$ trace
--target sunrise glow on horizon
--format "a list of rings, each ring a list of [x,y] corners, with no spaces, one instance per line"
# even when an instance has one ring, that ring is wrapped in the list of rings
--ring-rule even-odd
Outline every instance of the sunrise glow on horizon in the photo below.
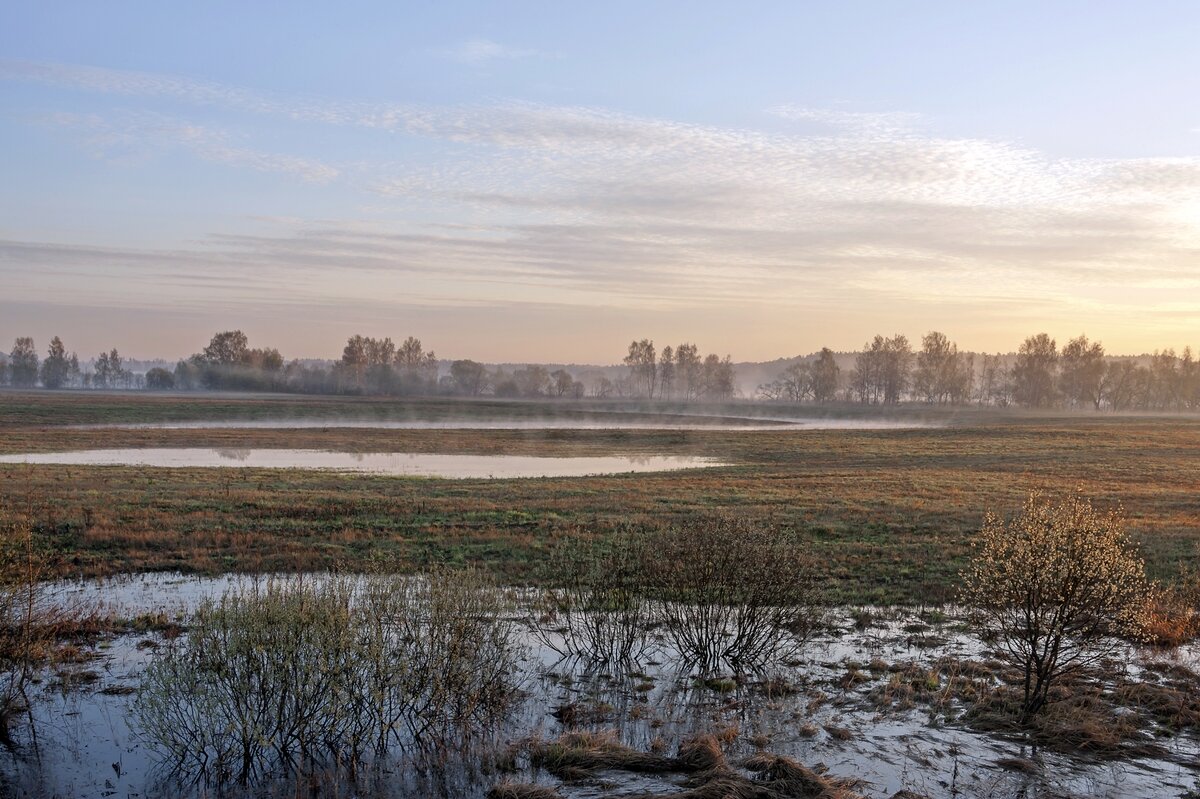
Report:
[[[768,360],[820,349],[854,350],[875,334],[945,332],[966,350],[1011,352],[1027,336],[1044,330],[1061,341],[1084,332],[1117,355],[1200,344],[1200,118],[1195,102],[1200,6],[1179,3],[921,4],[922,9],[881,2],[828,5],[611,4],[588,6],[350,3],[318,10],[259,4],[31,4],[11,10],[0,36],[0,144],[7,156],[0,209],[0,345],[29,334],[41,350],[54,334],[82,353],[97,341],[137,357],[180,358],[198,350],[214,331],[237,328],[292,357],[337,357],[348,335],[417,336],[441,355],[489,361],[617,363],[631,338],[689,342],[745,360]]]

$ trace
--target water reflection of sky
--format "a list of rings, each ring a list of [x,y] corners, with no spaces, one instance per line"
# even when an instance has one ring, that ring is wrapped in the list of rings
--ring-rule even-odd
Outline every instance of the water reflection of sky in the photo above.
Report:
[[[111,466],[136,466],[162,468],[203,468],[214,467],[330,470],[383,475],[460,479],[562,477],[670,471],[724,465],[714,459],[689,456],[636,454],[607,456],[553,457],[514,455],[482,455],[431,453],[373,453],[294,449],[204,448],[127,448],[10,455],[0,456],[0,464]]]
[[[761,677],[746,676],[730,693],[714,692],[674,669],[672,652],[663,649],[635,675],[608,668],[592,669],[577,660],[562,659],[529,636],[521,681],[529,696],[498,733],[498,741],[520,740],[528,735],[556,736],[562,729],[552,709],[573,702],[605,710],[588,729],[613,729],[624,743],[645,751],[659,737],[671,748],[688,735],[736,727],[740,732],[730,745],[730,759],[753,753],[754,735],[769,737],[768,751],[789,755],[808,765],[825,763],[832,774],[865,778],[862,795],[877,799],[907,787],[933,798],[1067,796],[1111,799],[1183,795],[1196,784],[1198,741],[1187,732],[1164,739],[1165,757],[1110,762],[1029,750],[1016,741],[976,732],[958,723],[931,717],[927,708],[887,712],[867,700],[872,687],[888,682],[893,673],[869,674],[871,681],[847,689],[838,685],[849,663],[932,664],[942,657],[971,659],[983,656],[978,640],[963,634],[952,618],[917,637],[907,632],[920,619],[913,613],[883,613],[877,626],[857,630],[843,612],[833,612],[833,628],[806,645],[799,660],[778,672],[797,693],[771,694]],[[169,783],[158,783],[153,758],[139,739],[129,714],[132,697],[111,689],[135,686],[154,649],[167,643],[152,634],[107,641],[100,660],[69,667],[97,671],[99,680],[79,690],[61,692],[50,673],[39,688],[34,711],[41,738],[39,756],[10,763],[15,783],[33,796],[199,796]],[[110,611],[131,615],[146,611],[188,613],[203,596],[214,596],[247,577],[202,578],[157,574],[115,579],[54,584],[53,593],[66,602],[108,601]],[[423,784],[413,764],[394,763],[374,796],[481,797],[502,775],[480,773],[478,756],[449,756],[438,784]],[[606,773],[607,788],[586,782],[561,788],[566,799],[678,791],[674,775],[661,776]],[[1197,653],[1193,648],[1170,655],[1141,653],[1131,647],[1126,660],[1133,665],[1146,657],[1169,658],[1195,669]],[[1041,765],[1037,774],[1006,770],[997,764],[1008,758],[1031,758]],[[842,741],[824,731],[826,725],[848,730],[852,737]],[[815,736],[800,731],[807,722],[816,726]],[[533,776],[520,770],[517,780]]]

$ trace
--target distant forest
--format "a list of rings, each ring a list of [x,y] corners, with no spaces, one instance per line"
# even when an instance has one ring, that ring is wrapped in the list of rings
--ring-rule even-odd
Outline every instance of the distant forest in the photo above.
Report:
[[[882,406],[905,404],[1006,406],[1108,410],[1200,411],[1200,365],[1189,348],[1164,350],[1141,356],[1109,356],[1102,345],[1082,335],[1060,347],[1044,332],[1026,338],[1016,353],[987,355],[962,351],[942,332],[927,333],[916,350],[904,335],[876,336],[856,353],[836,353],[828,348],[784,362],[777,375],[748,392],[738,390],[737,367],[728,355],[702,354],[693,343],[658,348],[648,339],[632,341],[620,367],[549,368],[535,363],[517,367],[493,367],[468,359],[441,361],[411,335],[398,345],[389,338],[350,336],[337,362],[286,360],[277,349],[250,348],[246,334],[236,330],[217,333],[203,350],[169,368],[131,369],[115,348],[84,363],[55,336],[41,359],[31,337],[17,338],[9,354],[0,353],[0,385],[17,388],[252,391],[393,396],[447,396],[515,398],[634,398],[675,402],[722,401],[743,397],[765,402],[823,404],[837,402]]]

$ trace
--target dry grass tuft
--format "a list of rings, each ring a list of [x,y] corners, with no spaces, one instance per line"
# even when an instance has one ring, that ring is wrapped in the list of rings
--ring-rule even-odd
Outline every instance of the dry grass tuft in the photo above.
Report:
[[[840,741],[848,741],[853,738],[853,734],[849,729],[832,725],[825,725],[824,730],[834,739]]]
[[[724,753],[718,739],[712,734],[691,739],[681,744],[675,763],[678,771],[686,772],[709,772],[727,769]]]
[[[833,777],[808,768],[788,758],[765,753],[755,755],[737,764],[754,776],[747,777],[730,768],[717,738],[711,734],[683,742],[676,758],[640,753],[620,743],[614,732],[569,733],[550,743],[535,742],[531,746],[531,761],[563,779],[594,778],[600,770],[620,770],[644,773],[679,773],[691,775],[686,789],[668,794],[644,794],[640,799],[860,799],[857,789],[862,784],[859,780]],[[517,799],[525,799],[521,794],[488,794],[495,799],[513,796]]]
[[[1200,602],[1200,586],[1195,578],[1189,574],[1173,585],[1155,590],[1144,611],[1141,632],[1141,641],[1155,647],[1171,649],[1184,645],[1200,637],[1200,612],[1196,609]]]
[[[556,788],[534,784],[507,782],[501,782],[490,789],[486,795],[487,799],[562,799],[562,795]]]
[[[982,696],[967,712],[966,721],[975,729],[1028,738],[1050,750],[1064,752],[1085,752],[1100,758],[1109,759],[1130,756],[1153,756],[1163,754],[1162,747],[1153,741],[1144,729],[1143,719],[1136,713],[1123,712],[1109,702],[1098,687],[1078,685],[1056,687],[1051,700],[1040,714],[1022,724],[1023,697],[1019,690],[1008,687],[998,688]]]
[[[591,732],[587,730],[567,733],[548,743],[536,742],[530,746],[530,760],[534,766],[543,768],[567,782],[591,777],[598,771],[608,769],[629,771],[641,773],[666,773],[676,770],[675,760],[661,755],[642,753],[621,743],[614,731]]]
[[[1200,728],[1200,697],[1193,686],[1164,685],[1142,682],[1120,684],[1113,692],[1114,699],[1122,705],[1131,708],[1151,717],[1164,726],[1174,731]]]
[[[767,754],[751,756],[741,764],[753,773],[773,791],[775,796],[820,799],[850,799],[857,796],[855,792],[861,784],[860,780],[832,777],[819,773],[785,757]]]

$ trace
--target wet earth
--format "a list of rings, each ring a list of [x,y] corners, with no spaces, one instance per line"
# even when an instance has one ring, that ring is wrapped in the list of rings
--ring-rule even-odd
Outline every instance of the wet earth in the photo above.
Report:
[[[945,663],[981,664],[989,654],[950,613],[941,609],[838,609],[793,658],[752,673],[698,674],[678,665],[678,659],[660,639],[636,667],[598,667],[560,655],[540,637],[529,633],[519,681],[524,699],[501,726],[430,755],[401,755],[325,795],[482,797],[498,782],[541,783],[574,798],[668,794],[682,791],[680,774],[638,774],[611,768],[568,782],[531,764],[531,742],[552,740],[570,730],[598,732],[639,752],[676,752],[681,742],[698,735],[715,735],[732,762],[760,751],[783,755],[830,775],[859,779],[859,795],[885,798],[905,789],[930,797],[1193,797],[1200,781],[1200,742],[1195,729],[1171,730],[1146,726],[1145,737],[1154,744],[1135,754],[1055,751],[1017,736],[978,730],[965,721],[964,706],[948,688],[958,674]],[[18,751],[1,755],[7,795],[38,797],[132,797],[240,795],[164,772],[150,744],[134,729],[131,710],[141,672],[172,637],[162,631],[104,636],[77,660],[42,672],[31,696],[32,711],[15,725]],[[159,614],[185,624],[191,607],[242,579],[149,575],[112,580],[55,584],[55,595],[63,603],[101,604],[113,615]],[[1127,648],[1109,668],[1124,670],[1111,678],[1154,680],[1161,673],[1200,672],[1200,651],[1187,647],[1168,652]],[[257,784],[249,795],[296,795],[294,782]]]

